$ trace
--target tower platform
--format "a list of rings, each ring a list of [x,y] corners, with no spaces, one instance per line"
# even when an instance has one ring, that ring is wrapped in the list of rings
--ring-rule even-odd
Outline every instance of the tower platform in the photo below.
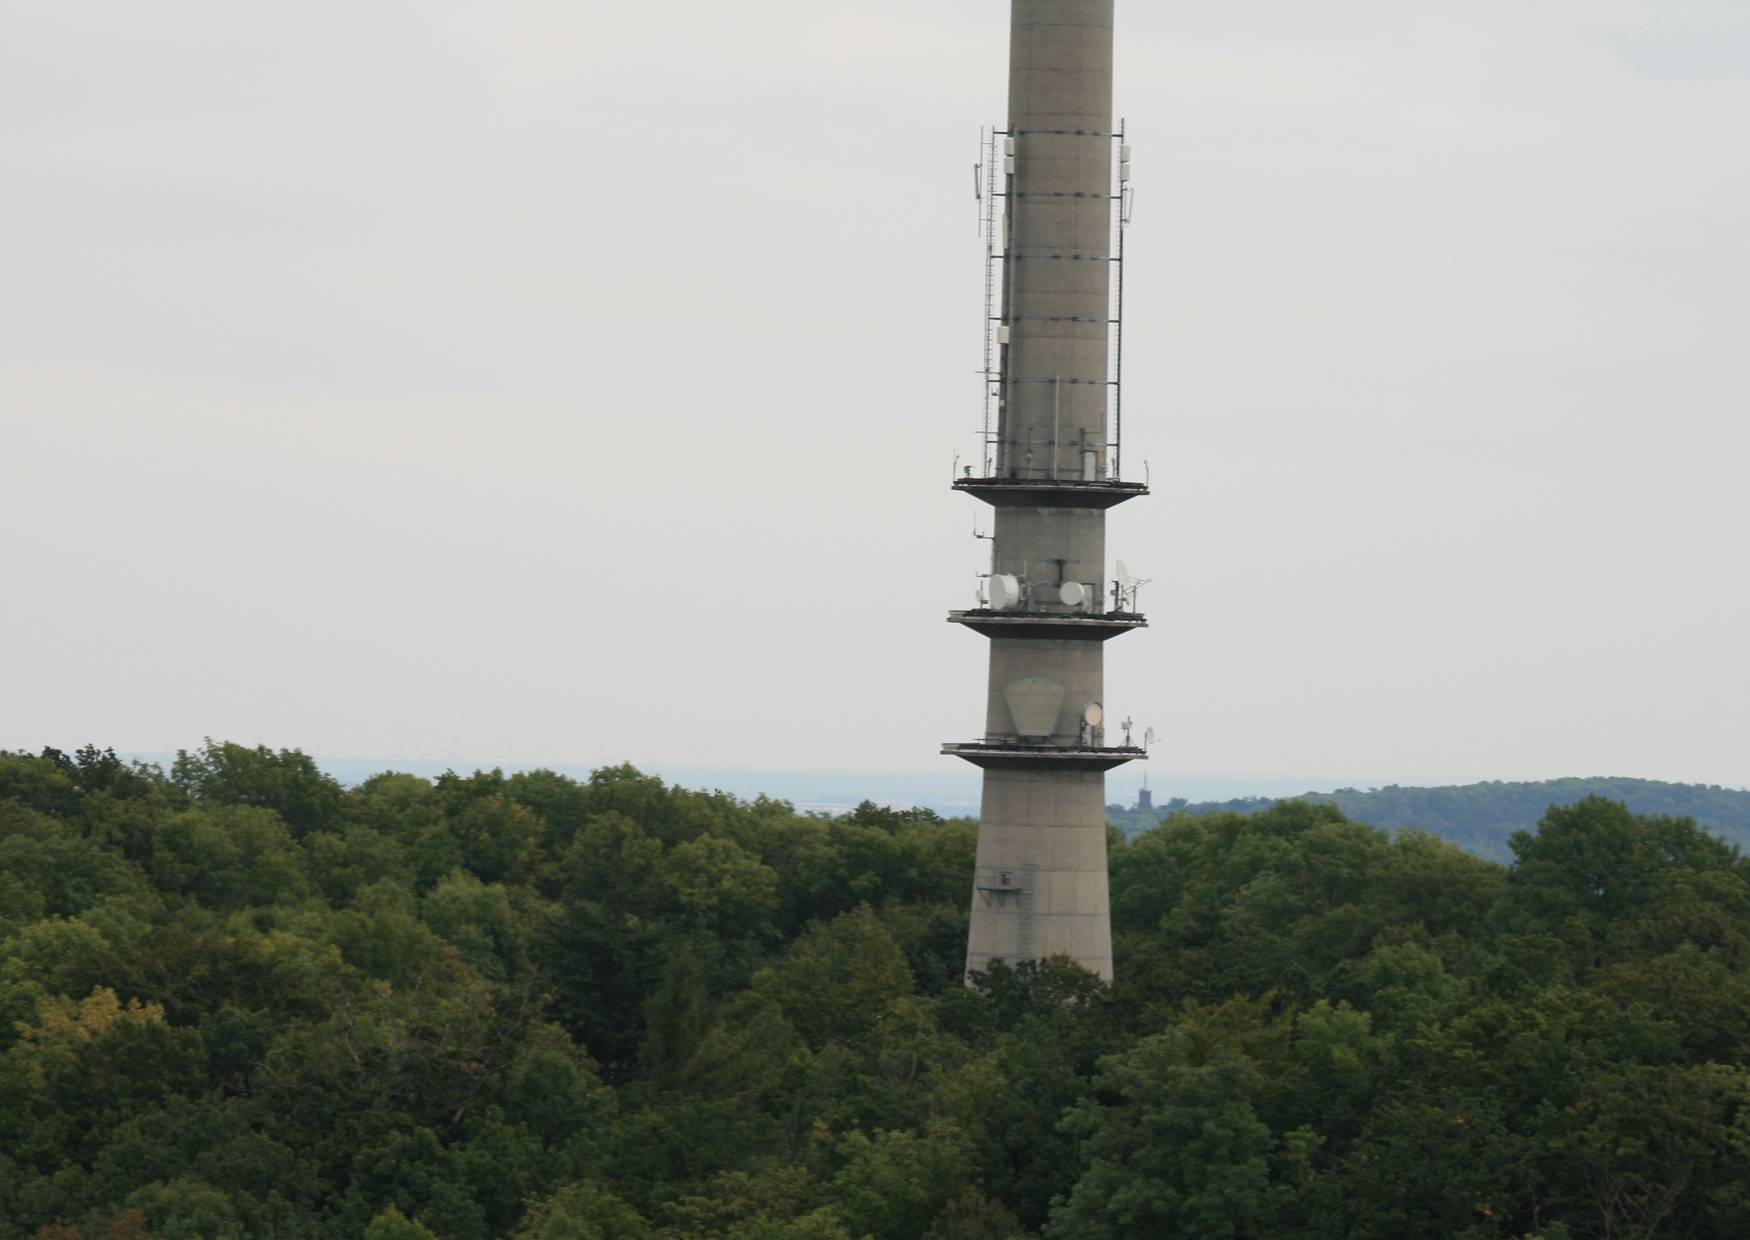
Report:
[[[941,748],[942,755],[959,757],[984,769],[1015,769],[1039,771],[1106,771],[1130,761],[1147,759],[1146,749],[1134,746],[1074,746],[1030,745],[1017,741],[987,741],[979,742],[945,743]]]
[[[1015,610],[999,611],[988,608],[949,612],[947,622],[964,625],[985,636],[995,638],[1007,637],[1036,639],[1105,641],[1126,632],[1147,627],[1147,620],[1139,613],[1112,612],[1102,613],[1047,612]]]
[[[1004,477],[962,477],[953,482],[953,489],[972,495],[996,507],[1048,507],[1108,509],[1129,499],[1149,495],[1149,487],[1141,483],[1108,480],[1088,481],[1077,479],[1031,479]]]

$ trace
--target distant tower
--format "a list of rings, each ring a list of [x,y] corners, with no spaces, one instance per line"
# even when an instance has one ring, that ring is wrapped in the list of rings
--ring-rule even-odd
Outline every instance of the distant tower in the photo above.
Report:
[[[1107,980],[1112,977],[1103,772],[1145,754],[1139,746],[1104,744],[1103,642],[1147,623],[1135,610],[1133,582],[1108,579],[1105,558],[1105,510],[1148,489],[1120,476],[1122,237],[1127,212],[1128,148],[1112,122],[1113,0],[1012,0],[1008,123],[988,137],[981,177],[987,240],[986,426],[982,470],[955,480],[954,486],[994,508],[988,589],[977,608],[948,616],[989,639],[989,680],[983,740],[942,747],[985,770],[967,962],[969,975],[997,959],[1023,962],[1063,953]]]

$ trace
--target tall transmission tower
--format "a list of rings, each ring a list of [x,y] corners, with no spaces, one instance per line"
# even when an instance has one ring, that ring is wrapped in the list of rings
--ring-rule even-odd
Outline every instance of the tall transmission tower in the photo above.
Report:
[[[943,749],[984,769],[967,964],[969,976],[997,960],[1016,962],[1063,954],[1108,980],[1112,972],[1106,844],[1105,771],[1146,754],[1139,746],[1106,744],[1103,669],[1104,642],[1147,623],[1135,609],[1135,582],[1106,573],[1106,510],[1149,489],[1121,478],[1123,237],[1129,214],[1129,147],[1113,116],[1113,0],[1012,0],[1008,121],[987,134],[977,177],[986,242],[985,422],[981,458],[952,485],[992,507],[991,561],[979,607],[948,616],[989,640],[989,676],[984,735]]]

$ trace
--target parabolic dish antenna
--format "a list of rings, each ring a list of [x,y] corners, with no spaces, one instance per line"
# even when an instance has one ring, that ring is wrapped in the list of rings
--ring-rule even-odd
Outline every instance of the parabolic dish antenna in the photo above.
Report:
[[[1060,588],[1060,595],[1062,603],[1071,607],[1080,606],[1086,596],[1085,588],[1080,582],[1070,581],[1062,584]]]
[[[1000,611],[1010,609],[1020,602],[1020,590],[1017,578],[1013,575],[1001,574],[993,574],[989,580],[990,605],[992,609]]]
[[[1099,728],[1103,721],[1103,709],[1101,703],[1089,703],[1082,712],[1083,721],[1091,728]]]

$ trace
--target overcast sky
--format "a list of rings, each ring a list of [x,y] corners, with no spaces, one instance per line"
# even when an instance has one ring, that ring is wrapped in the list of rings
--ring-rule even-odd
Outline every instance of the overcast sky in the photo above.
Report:
[[[169,750],[212,736],[360,758],[929,770],[937,745],[981,730],[986,642],[941,619],[973,596],[978,505],[947,490],[953,455],[975,447],[982,259],[970,189],[979,126],[1003,118],[1008,6],[998,0],[673,0],[669,3],[0,0],[0,745]],[[1107,710],[1160,731],[1155,773],[1334,772],[1373,782],[1604,773],[1750,785],[1750,6],[1740,0],[1119,0],[1118,100],[1137,148],[1126,354],[1126,463],[1148,462],[1155,494],[1114,511],[1109,546],[1143,576],[1152,629],[1108,646]]]

